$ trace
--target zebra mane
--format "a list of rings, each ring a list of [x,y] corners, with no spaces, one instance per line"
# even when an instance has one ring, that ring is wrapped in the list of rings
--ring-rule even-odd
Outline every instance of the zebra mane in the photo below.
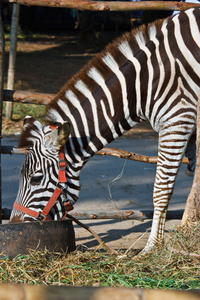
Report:
[[[119,49],[119,46],[129,44],[133,53],[136,54],[146,43],[152,39],[161,28],[166,19],[157,20],[147,26],[143,25],[129,32],[125,33],[122,37],[118,38],[108,45],[103,51],[98,54],[85,66],[75,75],[72,78],[61,90],[55,98],[48,104],[47,109],[46,119],[49,124],[54,124],[57,122],[63,123],[62,112],[60,108],[57,104],[59,99],[63,100],[67,105],[67,106],[70,111],[74,108],[70,101],[69,102],[66,96],[66,91],[69,91],[76,95],[77,99],[81,102],[84,97],[75,87],[75,83],[79,80],[83,80],[86,85],[90,87],[90,90],[97,88],[97,83],[88,76],[89,70],[94,67],[104,76],[105,80],[110,77],[112,73],[110,69],[104,64],[102,64],[102,58],[108,53],[114,57],[120,67],[128,60],[125,56],[123,56]],[[23,128],[21,136],[19,142],[18,147],[23,148],[28,148],[32,147],[35,140],[41,138],[44,133],[43,131],[45,126],[44,126],[39,122],[32,118],[29,117],[25,119],[26,123]]]
[[[25,148],[27,149],[33,146],[34,141],[37,139],[41,139],[41,138],[44,134],[43,129],[43,125],[38,121],[31,117],[26,117],[24,121],[23,129],[22,131],[18,145],[19,148]]]
[[[62,112],[57,103],[59,99],[64,101],[70,111],[74,108],[70,101],[69,102],[66,96],[66,91],[70,91],[75,94],[77,98],[81,102],[85,97],[75,88],[75,84],[78,80],[82,80],[88,86],[89,86],[91,91],[97,89],[97,83],[93,80],[88,75],[89,70],[94,67],[102,74],[106,81],[112,74],[110,69],[104,64],[102,64],[102,58],[108,53],[112,55],[120,67],[127,61],[127,57],[123,56],[119,49],[119,45],[128,42],[134,55],[149,41],[154,38],[156,34],[161,28],[166,19],[160,19],[162,20],[157,20],[147,26],[143,25],[131,31],[126,33],[109,44],[105,49],[90,60],[88,64],[81,69],[77,74],[72,77],[61,90],[55,98],[48,105],[46,109],[46,119],[50,124],[56,122],[63,122],[62,117]]]

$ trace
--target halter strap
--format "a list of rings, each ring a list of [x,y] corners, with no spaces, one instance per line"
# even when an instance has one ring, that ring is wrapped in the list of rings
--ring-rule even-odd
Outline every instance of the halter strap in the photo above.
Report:
[[[44,208],[41,212],[37,212],[33,210],[23,206],[19,204],[15,201],[14,204],[14,208],[19,211],[30,216],[42,221],[51,220],[47,217],[50,211],[56,202],[58,198],[62,192],[62,190],[57,184],[57,186],[54,192],[48,202]],[[64,148],[63,145],[60,149],[59,156],[59,160],[58,165],[59,169],[58,176],[58,184],[61,183],[65,183],[67,182],[65,168],[66,170],[66,164],[64,152]],[[64,207],[66,212],[62,218],[62,220],[64,219],[69,211],[73,209],[73,207],[69,200],[64,203],[63,204]],[[53,129],[58,128],[51,125],[49,126]]]
[[[33,217],[37,219],[39,219],[39,217],[40,213],[28,208],[23,206],[19,204],[18,204],[15,200],[14,205],[13,207],[17,210],[22,212]]]

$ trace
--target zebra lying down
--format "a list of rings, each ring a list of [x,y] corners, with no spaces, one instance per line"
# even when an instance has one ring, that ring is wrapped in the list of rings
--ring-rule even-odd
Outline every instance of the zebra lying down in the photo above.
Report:
[[[194,140],[190,137],[195,133],[197,102],[200,90],[200,8],[188,10],[167,19],[157,21],[148,26],[143,26],[124,35],[112,43],[102,52],[93,59],[63,87],[54,100],[48,104],[46,113],[47,125],[43,125],[31,117],[25,119],[19,147],[24,147],[29,150],[22,167],[18,194],[10,217],[10,222],[20,222],[51,219],[56,220],[62,219],[73,206],[79,197],[80,187],[79,178],[80,172],[85,163],[99,150],[112,141],[122,135],[136,124],[145,120],[149,121],[153,129],[159,133],[158,150],[158,161],[153,194],[154,214],[151,233],[144,251],[148,251],[155,245],[162,243],[167,209],[172,194],[175,181],[180,164],[187,147],[193,148]],[[191,163],[190,168],[194,171],[195,161],[194,152],[189,158]]]

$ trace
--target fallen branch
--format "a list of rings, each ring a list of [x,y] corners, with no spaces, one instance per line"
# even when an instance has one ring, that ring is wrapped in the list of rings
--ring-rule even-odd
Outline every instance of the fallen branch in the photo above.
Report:
[[[115,210],[107,211],[103,210],[87,211],[76,211],[74,210],[69,212],[70,215],[80,220],[93,219],[109,219],[128,220],[132,219],[142,221],[147,218],[146,217],[143,212],[142,212],[138,210]]]
[[[104,243],[97,233],[89,227],[78,220],[74,217],[72,215],[68,214],[67,217],[68,218],[75,222],[75,223],[88,231],[96,238],[99,243],[100,246],[104,248],[104,250],[105,250],[113,254],[118,254],[118,252],[117,251],[112,249]]]
[[[178,250],[173,248],[172,250],[172,248],[168,250],[170,250],[170,251],[176,254],[184,255],[200,259],[200,254],[189,252],[182,250]]]
[[[90,211],[79,211],[74,210],[69,212],[69,214],[76,218],[80,220],[99,219],[104,219],[131,220],[137,220],[142,222],[143,221],[147,219],[153,219],[153,215],[154,211],[152,210],[145,210],[141,211],[137,210],[118,210],[104,211],[100,210]],[[184,210],[168,210],[167,213],[166,219],[182,219],[182,217]]]
[[[149,156],[138,154],[120,149],[114,148],[108,148],[106,147],[97,152],[96,155],[100,155],[104,156],[105,155],[109,155],[130,160],[148,163],[157,163],[157,157],[155,156]],[[11,146],[2,146],[1,149],[1,153],[4,154],[11,154],[9,155],[16,154],[26,154],[27,152],[27,150],[22,148],[19,148]],[[184,157],[182,161],[183,164],[189,164],[188,158]]]
[[[101,219],[130,220],[137,220],[142,222],[146,219],[153,219],[153,215],[154,211],[152,210],[145,210],[141,211],[137,210],[112,210],[107,212],[105,211],[100,210],[90,211],[83,211],[73,210],[69,212],[70,216],[74,217],[79,220]],[[167,213],[166,219],[182,219],[182,217],[184,210],[179,209],[181,210],[168,210]],[[12,209],[7,208],[3,208],[2,211],[2,219],[7,220],[9,220]]]
[[[115,156],[119,158],[122,158],[136,161],[148,163],[157,163],[157,157],[155,156],[149,156],[138,154],[131,152],[115,148],[108,148],[106,147],[97,152],[96,155],[103,155],[101,156],[108,155]],[[184,157],[182,161],[182,163],[187,164],[189,164],[188,158]]]

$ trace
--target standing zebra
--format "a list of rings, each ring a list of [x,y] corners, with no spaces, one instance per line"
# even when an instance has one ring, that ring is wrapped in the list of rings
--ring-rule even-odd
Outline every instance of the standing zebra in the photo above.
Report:
[[[34,220],[61,219],[65,216],[66,210],[70,210],[78,198],[80,189],[79,177],[82,167],[97,151],[126,132],[136,124],[145,120],[149,121],[153,129],[159,133],[157,170],[155,180],[153,196],[154,206],[154,214],[151,233],[144,251],[148,251],[155,245],[162,242],[167,208],[172,194],[175,181],[180,164],[188,143],[188,148],[193,148],[194,140],[190,137],[195,133],[197,102],[200,90],[200,8],[195,8],[166,19],[157,21],[147,27],[143,26],[126,34],[109,45],[103,52],[99,54],[64,86],[57,96],[47,107],[46,117],[49,125],[43,125],[29,116],[25,119],[19,147],[27,147],[28,153],[22,167],[18,193],[11,216],[11,222],[21,222]],[[194,155],[190,156],[191,168],[194,169]]]

